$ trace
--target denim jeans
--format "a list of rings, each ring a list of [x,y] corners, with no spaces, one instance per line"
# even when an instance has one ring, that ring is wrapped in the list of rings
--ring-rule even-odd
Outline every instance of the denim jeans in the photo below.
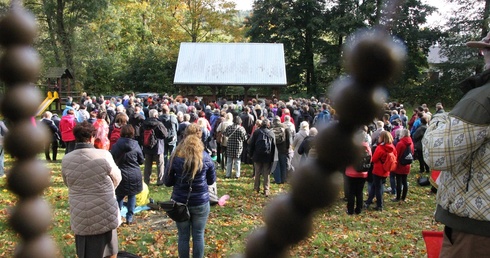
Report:
[[[288,154],[283,154],[279,153],[278,155],[278,159],[279,159],[276,167],[274,171],[274,179],[276,184],[281,184],[286,182],[287,173],[288,167],[287,160],[288,162]]]
[[[200,258],[204,257],[204,238],[205,228],[208,218],[210,211],[210,206],[208,201],[207,203],[197,206],[189,206],[190,220],[183,222],[176,222],[178,231],[178,252],[180,258],[187,258],[191,256],[189,256],[190,244],[189,245],[190,239],[191,234],[192,232],[193,246],[193,252],[192,257],[196,258]]]
[[[4,169],[4,150],[3,145],[0,145],[0,177],[1,177],[5,174]]]
[[[136,196],[134,195],[128,195],[128,201],[126,207],[127,205],[126,221],[128,222],[132,222],[133,220],[133,216],[136,203]],[[117,195],[117,200],[119,207],[120,211],[122,209],[123,203],[124,195]]]
[[[376,195],[377,207],[383,208],[383,195],[384,189],[383,185],[386,181],[386,178],[375,175],[373,175],[373,183],[369,192],[369,195],[367,201],[366,199],[366,204],[371,205],[374,198]]]
[[[232,165],[235,170],[236,176],[238,179],[240,176],[240,168],[241,162],[240,157],[238,158],[227,157],[227,163],[226,176],[227,178],[231,177],[232,169]]]
[[[390,177],[390,182],[391,192],[389,193],[393,194],[396,194],[397,185],[396,183],[395,174],[394,172],[390,172],[389,179]]]

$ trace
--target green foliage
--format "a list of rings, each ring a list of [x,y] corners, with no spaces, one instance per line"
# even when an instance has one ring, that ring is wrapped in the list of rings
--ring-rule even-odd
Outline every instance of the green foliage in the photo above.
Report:
[[[325,1],[315,1],[311,0],[295,1],[256,0],[252,16],[247,21],[248,30],[247,35],[252,42],[279,42],[285,45],[288,80],[288,90],[295,95],[305,90],[308,94],[317,95],[327,92],[330,84],[344,72],[342,65],[342,49],[346,37],[359,29],[385,23],[381,15],[385,7],[380,0],[360,1],[351,0],[343,1],[330,1],[327,6]],[[391,28],[390,32],[407,46],[408,60],[402,78],[392,84],[390,91],[392,98],[407,100],[416,93],[420,87],[425,86],[428,66],[426,57],[430,46],[438,40],[440,33],[437,29],[426,29],[422,26],[426,21],[426,17],[435,10],[431,7],[424,4],[419,0],[408,0],[398,7],[398,13],[397,20]]]
[[[319,54],[320,46],[324,44],[323,34],[324,34],[325,21],[322,17],[324,16],[325,0],[278,1],[280,0],[259,0],[254,2],[254,8],[252,16],[246,22],[248,28],[247,35],[252,42],[283,43],[285,51],[286,60],[287,78],[290,89],[293,93],[297,93],[305,89],[310,93],[317,94],[317,82],[315,66],[315,56]]]
[[[440,40],[442,52],[448,59],[447,63],[442,64],[439,66],[441,77],[437,87],[444,92],[444,101],[446,101],[452,106],[461,98],[462,93],[459,89],[459,82],[470,76],[482,72],[484,62],[477,49],[468,48],[464,45],[468,41],[473,40],[477,41],[486,36],[489,30],[488,23],[490,1],[484,0],[471,1],[467,0],[448,0],[459,4],[459,7],[450,15],[450,19],[445,26],[445,32]]]
[[[176,91],[173,85],[173,75],[176,66],[176,62],[172,60],[167,60],[161,51],[157,48],[143,47],[135,51],[134,55],[127,60],[128,66],[121,79],[121,82],[124,89],[139,92],[160,92],[175,93]]]

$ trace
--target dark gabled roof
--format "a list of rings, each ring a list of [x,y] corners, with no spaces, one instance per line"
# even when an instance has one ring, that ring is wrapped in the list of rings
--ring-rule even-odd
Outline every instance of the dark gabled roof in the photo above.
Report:
[[[60,67],[52,67],[47,70],[45,78],[68,78],[73,79],[73,78],[72,74],[69,69]]]

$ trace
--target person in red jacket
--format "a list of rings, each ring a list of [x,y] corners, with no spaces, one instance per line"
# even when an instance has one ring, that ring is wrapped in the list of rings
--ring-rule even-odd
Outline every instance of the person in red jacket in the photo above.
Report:
[[[61,138],[63,142],[65,142],[66,147],[65,150],[65,155],[74,150],[75,148],[75,137],[73,131],[73,130],[76,125],[76,118],[74,114],[76,112],[72,109],[69,109],[66,115],[61,118],[60,122],[60,126]]]
[[[348,190],[346,194],[347,196],[347,215],[360,214],[363,203],[363,191],[365,182],[368,175],[368,171],[359,171],[354,168],[354,166],[347,167],[345,172],[347,181]],[[361,131],[362,144],[370,159],[372,155],[371,148],[369,145],[366,131]]]
[[[411,148],[411,152],[414,153],[414,145],[412,140],[410,136],[410,131],[407,129],[402,129],[400,132],[400,139],[396,146],[396,152],[398,153],[397,160],[397,166],[394,172],[396,181],[396,197],[391,201],[397,202],[401,200],[405,201],[408,189],[407,177],[410,171],[411,164],[403,165],[400,163],[400,159],[406,148]],[[403,190],[401,189],[403,185]]]
[[[383,211],[383,186],[386,181],[386,179],[389,175],[391,171],[386,171],[383,167],[383,163],[386,161],[388,153],[393,153],[396,158],[397,153],[395,148],[393,144],[393,138],[390,132],[386,131],[382,131],[378,139],[378,144],[372,158],[373,166],[373,185],[370,192],[367,200],[366,201],[365,206],[367,209],[372,202],[376,195],[376,206],[375,210],[379,211]]]

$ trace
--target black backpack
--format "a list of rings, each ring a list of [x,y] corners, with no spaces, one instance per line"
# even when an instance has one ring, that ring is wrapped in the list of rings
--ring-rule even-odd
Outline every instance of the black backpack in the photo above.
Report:
[[[372,157],[369,153],[367,149],[364,149],[364,152],[362,156],[360,161],[354,166],[354,169],[358,172],[364,172],[368,171],[371,167],[371,161]]]
[[[410,145],[407,145],[407,146],[404,151],[400,157],[399,162],[402,165],[407,165],[411,164],[414,160]]]
[[[261,131],[261,135],[258,138],[255,144],[255,148],[254,152],[259,154],[260,155],[267,154],[271,154],[272,152],[272,143],[273,139],[272,138],[267,132],[263,131]]]

